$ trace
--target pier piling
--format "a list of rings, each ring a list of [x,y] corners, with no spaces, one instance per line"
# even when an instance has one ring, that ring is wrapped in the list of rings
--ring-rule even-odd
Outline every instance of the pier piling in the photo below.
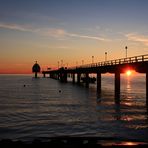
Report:
[[[72,74],[72,80],[74,84],[75,82],[75,73]]]
[[[120,71],[116,71],[115,74],[115,102],[120,102]]]
[[[88,89],[89,85],[89,73],[87,73],[85,74],[86,78],[86,86]]]
[[[146,104],[148,107],[148,71],[146,71]]]
[[[99,71],[97,74],[97,93],[101,93],[101,73]]]
[[[79,73],[77,73],[77,83],[80,84],[81,74]]]

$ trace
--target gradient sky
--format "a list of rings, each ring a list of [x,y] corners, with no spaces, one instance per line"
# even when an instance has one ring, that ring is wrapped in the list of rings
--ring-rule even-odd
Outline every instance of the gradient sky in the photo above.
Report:
[[[108,60],[113,59],[121,58],[125,57],[125,46],[128,46],[128,56],[147,54],[148,48],[148,0],[0,0],[0,73],[30,73],[32,66],[35,63],[36,59],[44,71],[48,67],[57,68],[59,60],[60,64],[63,59],[63,65],[73,66],[77,64],[82,64],[82,59],[85,65],[87,63],[91,63],[93,55],[94,57],[94,62],[104,61],[105,53],[106,51],[108,54]]]

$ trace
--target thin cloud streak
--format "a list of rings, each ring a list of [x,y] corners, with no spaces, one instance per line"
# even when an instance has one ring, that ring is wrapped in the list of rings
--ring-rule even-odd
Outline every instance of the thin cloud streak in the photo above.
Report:
[[[79,34],[71,33],[68,32],[63,29],[57,28],[59,29],[55,28],[35,28],[31,26],[27,25],[12,24],[0,23],[0,28],[8,29],[13,30],[27,32],[37,33],[43,36],[48,36],[60,39],[66,37],[71,37],[80,38],[89,39],[101,41],[111,41],[111,40],[104,38],[96,36],[83,35]]]
[[[51,28],[43,28],[45,29],[40,29],[39,33],[44,36],[49,36],[57,38],[61,38],[66,36],[66,34],[67,34],[65,30],[63,29],[57,28],[59,29]]]
[[[71,33],[66,34],[71,37],[76,37],[83,38],[96,40],[103,41],[111,41],[109,39],[101,38],[102,37],[90,36],[77,34],[71,34],[73,33],[69,34]]]
[[[128,40],[132,41],[139,42],[147,46],[148,46],[148,37],[147,36],[139,35],[134,33],[130,33],[125,35],[126,36]]]
[[[33,29],[30,27],[26,25],[25,27],[25,25],[11,24],[0,23],[0,28],[8,29],[13,30],[22,31],[27,32],[25,31],[30,32],[37,32],[38,30],[37,29]]]

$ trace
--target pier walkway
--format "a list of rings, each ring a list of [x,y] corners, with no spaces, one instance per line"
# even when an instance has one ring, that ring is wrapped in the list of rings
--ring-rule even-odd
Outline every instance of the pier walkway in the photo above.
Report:
[[[72,79],[73,83],[81,83],[82,74],[84,77],[85,75],[85,83],[86,87],[89,87],[89,82],[90,84],[89,77],[90,79],[89,74],[96,74],[97,76],[96,82],[97,84],[97,92],[100,93],[101,93],[101,74],[108,73],[113,73],[115,76],[115,84],[114,82],[115,88],[115,98],[118,100],[116,100],[118,103],[120,96],[120,75],[121,73],[125,73],[128,70],[134,70],[139,73],[145,73],[146,75],[146,103],[148,106],[148,54],[144,55],[143,55],[125,58],[113,60],[111,60],[100,62],[82,65],[66,68],[68,67],[62,67],[58,69],[54,70],[41,71],[43,75],[45,78],[47,73],[51,79],[52,78],[62,81],[60,82],[67,82],[67,78],[68,74],[72,75]],[[76,78],[76,74],[77,76],[77,81]]]

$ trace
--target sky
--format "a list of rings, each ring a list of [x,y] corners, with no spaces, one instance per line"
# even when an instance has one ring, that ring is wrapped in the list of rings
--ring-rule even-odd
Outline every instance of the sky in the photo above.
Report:
[[[127,46],[128,55],[129,57],[146,54],[148,53],[148,0],[0,0],[0,73],[31,73],[33,64],[37,61],[41,67],[42,70],[46,70],[48,67],[57,68],[59,62],[59,66],[67,66],[69,67],[84,64],[91,63],[93,58],[94,62],[105,61],[105,52],[107,52],[107,60],[123,58],[126,56],[125,46]]]

